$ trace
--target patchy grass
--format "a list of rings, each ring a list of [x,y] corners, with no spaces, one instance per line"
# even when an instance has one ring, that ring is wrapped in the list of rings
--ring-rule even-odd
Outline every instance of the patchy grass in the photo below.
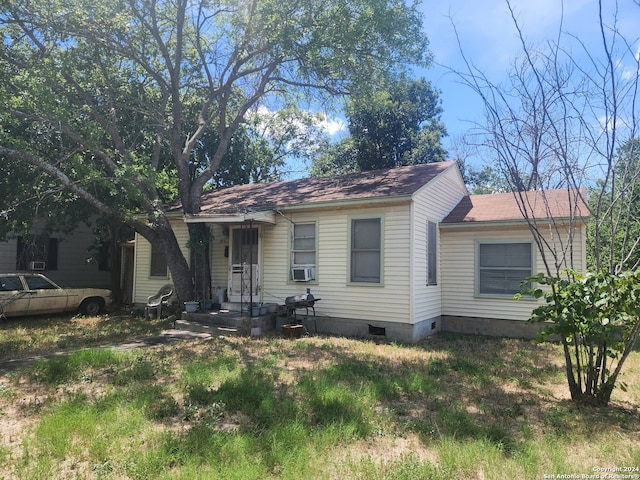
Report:
[[[171,322],[166,319],[158,320],[146,320],[128,315],[107,315],[94,317],[59,315],[61,316],[45,316],[29,318],[11,318],[7,320],[0,320],[0,363],[7,360],[48,354],[54,352],[105,345],[132,339],[137,337],[157,334],[170,326]]]
[[[289,340],[273,337],[194,340],[124,351],[116,348],[93,348],[112,338],[124,339],[141,335],[144,328],[159,329],[163,324],[121,317],[71,320],[60,318],[39,320],[46,333],[35,332],[29,320],[4,324],[1,331],[23,346],[15,351],[20,356],[57,351],[56,330],[74,338],[75,351],[40,359],[0,377],[0,478],[209,479],[329,478],[352,479],[469,479],[542,478],[546,475],[594,475],[594,468],[640,467],[640,352],[632,353],[622,376],[629,386],[627,392],[616,390],[609,408],[578,408],[568,400],[560,348],[555,345],[535,345],[528,341],[470,336],[438,335],[414,346],[324,337]],[[88,342],[80,342],[81,331]]]

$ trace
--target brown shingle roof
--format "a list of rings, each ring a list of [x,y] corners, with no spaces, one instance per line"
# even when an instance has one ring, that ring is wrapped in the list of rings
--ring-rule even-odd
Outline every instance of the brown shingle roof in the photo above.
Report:
[[[559,190],[533,191],[516,193],[518,200],[513,193],[497,194],[473,195],[464,197],[442,222],[447,224],[456,223],[495,222],[523,221],[523,213],[518,205],[527,205],[526,210],[530,218],[540,219],[547,218],[563,219],[568,218],[573,214],[578,217],[585,217],[589,216],[589,210],[585,203],[586,195],[585,190],[575,191],[577,190],[557,189]],[[574,205],[578,205],[577,210]]]
[[[380,170],[328,177],[318,177],[266,183],[239,185],[215,190],[205,194],[202,199],[201,214],[226,214],[240,212],[265,210],[280,207],[326,203],[330,202],[366,200],[380,198],[410,196],[446,169],[455,166],[455,162],[438,162],[384,170]],[[179,204],[170,209],[174,211],[179,210]]]

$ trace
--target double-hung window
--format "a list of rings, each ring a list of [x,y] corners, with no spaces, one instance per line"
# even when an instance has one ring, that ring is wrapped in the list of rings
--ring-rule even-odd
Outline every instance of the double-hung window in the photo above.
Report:
[[[292,280],[296,280],[296,275],[301,275],[300,269],[307,269],[309,280],[315,280],[316,274],[316,222],[300,223],[293,224],[292,233],[292,248],[291,252]]]
[[[518,243],[478,243],[478,293],[482,295],[514,295],[520,291],[522,282],[532,276],[533,255],[532,254],[532,242],[522,242]]]
[[[365,219],[352,219],[351,224],[351,246],[350,269],[350,282],[374,283],[381,284],[382,270],[382,223],[381,218],[369,218]]]

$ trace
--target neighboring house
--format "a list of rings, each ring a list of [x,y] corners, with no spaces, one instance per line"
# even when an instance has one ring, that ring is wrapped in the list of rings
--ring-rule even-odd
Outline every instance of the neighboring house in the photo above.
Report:
[[[107,265],[88,260],[91,258],[90,247],[95,243],[95,236],[91,227],[80,223],[75,230],[69,234],[58,233],[49,235],[35,234],[27,236],[17,235],[5,241],[0,243],[0,273],[14,273],[27,272],[42,273],[60,286],[106,288],[110,288],[110,273]]]
[[[187,252],[187,222],[207,223],[213,238],[210,251],[212,284],[226,289],[229,302],[259,302],[284,304],[286,297],[303,294],[308,288],[319,301],[316,305],[317,331],[352,336],[380,335],[404,341],[416,341],[439,330],[515,335],[528,335],[521,328],[535,304],[532,300],[517,301],[512,298],[521,280],[544,270],[539,253],[512,195],[469,196],[456,162],[442,162],[346,175],[236,186],[210,192],[202,198],[202,212],[184,217],[177,207],[169,213],[180,244]],[[141,304],[171,278],[163,257],[139,236],[136,244],[134,290],[135,302]],[[585,227],[581,222],[573,235],[575,268],[585,269]],[[562,222],[568,214],[566,202],[557,204],[557,219]]]

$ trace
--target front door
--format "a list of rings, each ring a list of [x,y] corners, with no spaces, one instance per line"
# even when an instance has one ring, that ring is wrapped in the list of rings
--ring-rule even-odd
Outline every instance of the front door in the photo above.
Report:
[[[230,235],[229,269],[228,290],[228,297],[230,302],[255,302],[259,301],[260,291],[260,256],[261,252],[260,237],[260,231],[258,227],[237,227],[231,228]]]

